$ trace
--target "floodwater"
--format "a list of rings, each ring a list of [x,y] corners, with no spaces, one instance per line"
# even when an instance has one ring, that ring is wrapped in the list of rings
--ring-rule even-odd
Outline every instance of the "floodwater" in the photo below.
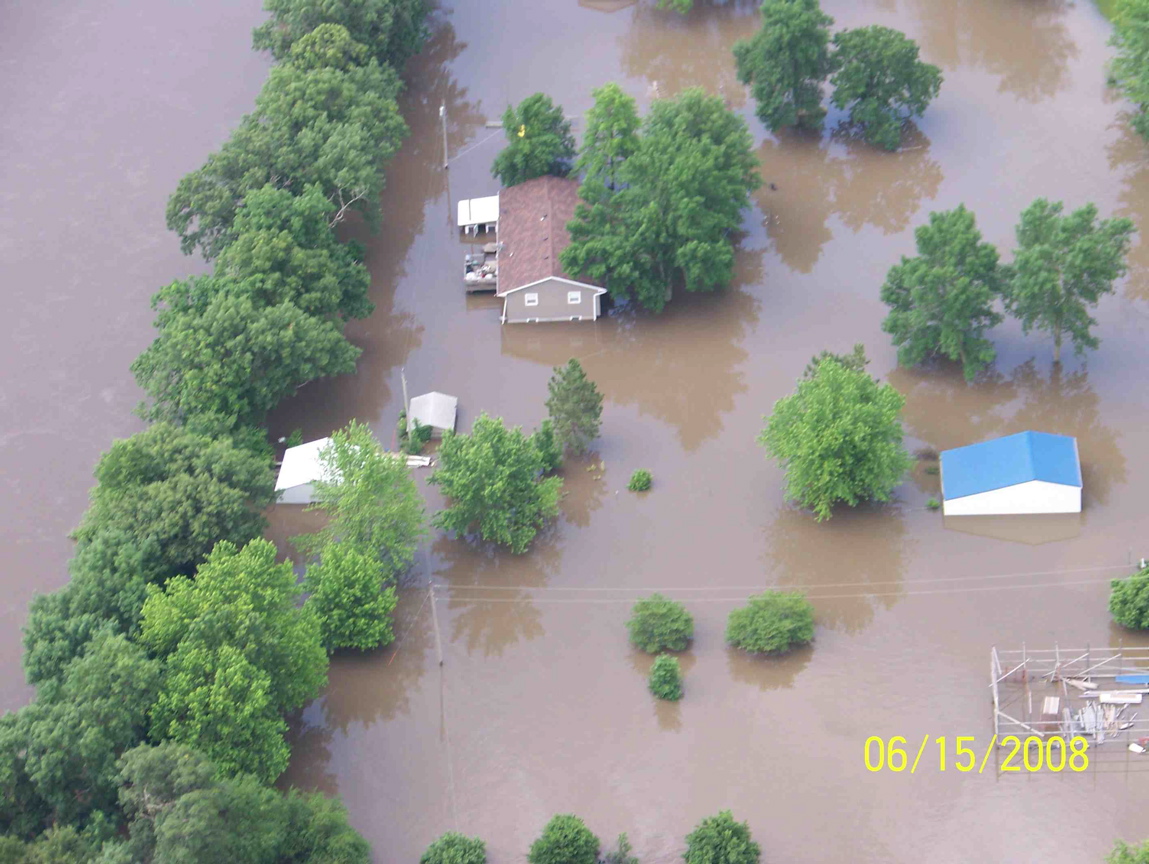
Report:
[[[349,330],[365,350],[358,375],[309,385],[271,418],[276,437],[298,427],[311,439],[358,417],[390,442],[405,372],[412,394],[434,389],[459,396],[461,429],[483,410],[529,427],[542,419],[550,367],[577,356],[605,395],[602,437],[593,458],[567,464],[563,517],[520,558],[431,534],[401,598],[397,643],[386,651],[335,660],[328,689],[300,718],[287,782],[341,794],[381,863],[409,862],[448,828],[485,838],[493,864],[517,862],[551,814],[574,811],[604,840],[626,831],[646,864],[679,860],[685,835],[701,817],[727,807],[749,822],[767,860],[1099,862],[1115,840],[1148,837],[1149,762],[1117,761],[1080,775],[960,774],[926,756],[915,773],[868,773],[862,759],[868,736],[975,736],[983,749],[990,736],[989,649],[1144,643],[1109,623],[1106,583],[1149,552],[1146,509],[1149,240],[1134,248],[1132,274],[1096,312],[1101,349],[1052,369],[1050,342],[1008,323],[995,330],[996,370],[971,386],[952,368],[900,370],[881,324],[880,284],[929,212],[965,204],[1008,256],[1018,212],[1040,195],[1130,216],[1149,231],[1149,148],[1129,130],[1104,79],[1108,26],[1091,4],[1036,0],[825,0],[839,27],[884,23],[906,31],[946,76],[940,96],[896,155],[837,139],[765,135],[734,75],[729,46],[756,28],[755,3],[706,4],[684,19],[641,2],[492,0],[443,10],[403,101],[414,133],[388,172],[380,233],[346,229],[367,245],[377,312]],[[133,428],[128,361],[148,338],[147,294],[195,266],[162,231],[162,200],[249,106],[264,68],[244,47],[258,4],[245,1],[206,23],[203,7],[134,13],[117,4],[100,14],[45,4],[0,28],[16,87],[5,92],[4,236],[5,286],[23,310],[3,350],[21,385],[4,387],[5,450],[8,614],[0,648],[7,704],[19,704],[17,625],[29,594],[57,586],[96,453]],[[616,79],[642,103],[696,85],[723,96],[752,123],[765,181],[745,219],[734,286],[718,296],[677,297],[661,317],[615,312],[596,324],[500,327],[496,302],[464,295],[460,275],[465,248],[450,222],[456,200],[495,192],[489,170],[501,133],[483,127],[511,102],[544,90],[580,122],[593,88]],[[1078,436],[1086,510],[1074,520],[954,523],[924,509],[938,482],[919,466],[890,505],[860,508],[820,525],[781,499],[782,474],[754,442],[765,415],[820,349],[866,344],[873,371],[905,394],[909,445],[941,449],[1029,428]],[[644,688],[649,660],[627,647],[624,624],[633,599],[656,589],[685,601],[697,620],[681,704],[657,705]],[[781,660],[752,659],[723,646],[725,616],[749,594],[765,587],[801,588],[814,600],[818,623],[814,645]],[[272,535],[282,541],[310,522],[296,507],[274,511]],[[624,485],[635,467],[652,470],[655,489],[636,497]],[[443,172],[439,104],[446,105],[451,170]],[[25,64],[54,56],[47,80]]]

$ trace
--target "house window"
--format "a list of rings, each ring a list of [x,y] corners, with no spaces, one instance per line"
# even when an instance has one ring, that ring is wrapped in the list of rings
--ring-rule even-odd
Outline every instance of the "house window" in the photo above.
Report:
[[[526,293],[524,296],[524,302],[525,306],[537,306],[539,302],[539,298],[537,293]]]
[[[580,321],[582,320],[582,316],[571,316],[569,321],[575,322]]]
[[[567,298],[567,302],[571,305],[576,305],[581,303],[581,291],[568,291]]]

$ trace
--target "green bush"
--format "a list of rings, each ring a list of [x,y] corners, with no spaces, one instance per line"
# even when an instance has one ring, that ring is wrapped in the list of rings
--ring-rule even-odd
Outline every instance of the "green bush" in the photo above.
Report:
[[[605,854],[603,860],[603,864],[640,864],[639,859],[630,854],[632,849],[626,834],[622,833],[618,837],[616,849]]]
[[[406,450],[408,440],[409,436],[407,415],[405,410],[401,410],[398,417],[396,430],[397,434],[397,441],[400,449]]]
[[[423,424],[416,419],[412,422],[412,427],[408,433],[408,439],[404,450],[410,455],[419,455],[430,440],[432,436],[432,427]]]
[[[1114,849],[1106,859],[1106,864],[1149,864],[1149,840],[1131,847],[1119,840]]]
[[[687,849],[684,858],[686,864],[757,864],[760,860],[760,847],[751,837],[748,824],[735,822],[730,811],[722,811],[717,815],[703,819],[686,839]]]
[[[941,506],[941,502],[935,497],[932,497],[927,501],[926,506],[929,510],[934,511],[938,510]]]
[[[814,634],[813,607],[801,592],[766,591],[751,598],[746,606],[732,611],[728,620],[726,639],[730,644],[753,653],[781,653],[810,642]]]
[[[543,473],[548,474],[556,471],[562,466],[562,448],[557,439],[552,421],[548,418],[543,420],[538,430],[529,437],[531,441],[538,451],[542,464]]]
[[[1126,579],[1112,580],[1111,585],[1111,595],[1109,601],[1109,609],[1114,620],[1126,628],[1142,630],[1149,629],[1149,567]]]
[[[652,482],[652,476],[650,472],[644,469],[638,469],[632,474],[627,487],[631,492],[640,492],[647,491],[651,488]]]
[[[470,838],[456,832],[450,831],[445,833],[433,842],[421,856],[419,864],[486,864],[485,844],[479,838]]]
[[[658,653],[666,650],[677,651],[685,650],[693,635],[693,618],[683,605],[660,594],[655,594],[637,602],[632,609],[632,616],[627,623],[631,643],[637,648],[649,653]]]
[[[554,816],[545,827],[540,837],[532,844],[528,857],[529,864],[597,864],[600,843],[598,839],[577,816],[567,814]]]
[[[649,688],[651,693],[660,699],[671,701],[678,701],[683,696],[682,679],[679,661],[675,657],[665,654],[660,654],[656,659],[651,669],[649,679]]]

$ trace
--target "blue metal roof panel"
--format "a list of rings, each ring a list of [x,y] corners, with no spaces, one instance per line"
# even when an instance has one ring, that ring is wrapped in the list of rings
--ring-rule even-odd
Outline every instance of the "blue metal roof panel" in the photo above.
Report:
[[[958,498],[1037,480],[1078,487],[1082,486],[1076,440],[1070,436],[1028,431],[976,444],[945,451],[940,454],[943,498]]]

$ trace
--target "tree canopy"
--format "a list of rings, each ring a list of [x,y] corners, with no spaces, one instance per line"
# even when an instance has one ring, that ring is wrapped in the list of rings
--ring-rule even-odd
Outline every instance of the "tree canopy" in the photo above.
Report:
[[[567,176],[575,155],[575,141],[570,130],[570,124],[563,115],[561,107],[555,106],[549,97],[539,92],[526,98],[517,106],[508,106],[501,120],[508,143],[495,159],[491,173],[507,188],[528,180],[545,175]]]
[[[1127,628],[1137,630],[1149,630],[1149,567],[1127,578],[1111,581],[1111,593],[1109,601],[1109,611],[1116,622]]]
[[[1098,219],[1096,205],[1088,204],[1064,216],[1062,203],[1038,199],[1023,212],[1016,230],[1017,246],[1006,300],[1008,309],[1021,320],[1024,333],[1036,329],[1050,333],[1054,340],[1054,361],[1060,362],[1063,337],[1068,336],[1078,355],[1100,344],[1091,329],[1097,322],[1089,314],[1103,295],[1113,293],[1113,283],[1127,272],[1126,257],[1134,230],[1131,220],[1124,218]]]
[[[143,410],[147,418],[182,423],[191,418],[214,418],[222,431],[261,422],[272,408],[307,382],[324,377],[353,372],[361,350],[344,338],[340,322],[308,315],[288,300],[273,306],[261,306],[227,277],[204,276],[170,284],[155,297],[157,338],[131,365],[137,381],[153,402]]]
[[[573,242],[560,254],[565,272],[602,282],[616,299],[632,298],[647,309],[661,312],[675,284],[689,291],[712,291],[728,285],[733,277],[734,255],[731,236],[740,227],[742,211],[749,206],[749,193],[761,183],[746,122],[726,108],[721,100],[692,88],[673,99],[657,100],[643,123],[636,150],[616,171],[621,188],[607,199],[580,206],[568,227]]]
[[[681,651],[687,648],[693,636],[694,628],[693,618],[682,603],[670,599],[657,593],[637,601],[632,609],[632,615],[627,624],[631,645],[648,653],[658,653],[666,650]]]
[[[640,121],[635,100],[615,83],[611,82],[591,92],[595,102],[585,117],[586,128],[575,169],[584,175],[580,195],[585,200],[594,202],[617,190],[619,181],[618,173],[623,163],[637,150]]]
[[[1137,107],[1132,120],[1132,126],[1144,137],[1149,138],[1149,115],[1145,112],[1149,104],[1149,0],[1118,0],[1115,6],[1113,18],[1114,29],[1110,44],[1118,50],[1110,65],[1110,76],[1123,95]]]
[[[419,864],[487,864],[485,845],[481,839],[468,837],[457,832],[449,831],[437,838],[427,849],[419,859]]]
[[[603,397],[593,382],[588,379],[580,363],[572,358],[565,367],[555,367],[548,383],[549,396],[546,405],[559,443],[577,453],[585,453],[592,441],[598,437],[601,419]]]
[[[961,363],[966,380],[971,380],[994,360],[996,352],[984,332],[1001,322],[1002,317],[993,307],[1003,291],[1004,281],[996,247],[983,241],[972,213],[960,206],[953,211],[930,213],[928,225],[920,226],[915,232],[918,256],[913,258],[902,257],[901,262],[890,269],[880,297],[892,309],[881,327],[893,336],[900,364],[914,367],[932,356],[941,356]]]
[[[814,635],[813,607],[801,592],[766,591],[750,597],[747,605],[733,610],[729,615],[726,636],[727,642],[752,653],[782,653],[810,642]]]
[[[752,839],[747,822],[737,823],[729,811],[722,811],[716,815],[703,819],[686,838],[687,848],[684,857],[686,864],[759,864],[761,852],[760,846]]]
[[[378,559],[361,551],[353,546],[334,543],[324,547],[320,560],[308,567],[304,587],[310,594],[305,604],[312,608],[319,621],[324,646],[329,652],[348,647],[366,650],[390,644],[394,638],[392,616],[398,601],[394,585],[386,583],[384,567]]]
[[[538,449],[519,427],[507,429],[502,420],[483,413],[475,422],[470,436],[446,431],[439,450],[439,467],[427,482],[440,486],[449,503],[434,519],[434,524],[445,530],[463,533],[474,531],[484,540],[508,546],[516,555],[525,552],[540,528],[557,516],[562,478],[542,476],[544,466]]]
[[[900,32],[877,24],[866,27],[838,32],[833,38],[835,71],[831,79],[834,90],[831,100],[834,105],[849,112],[849,123],[860,131],[866,141],[889,151],[900,147],[902,127],[907,118],[921,116],[940,90],[942,75],[938,67],[920,61],[918,45]]]
[[[528,864],[597,864],[600,841],[587,827],[581,818],[573,815],[565,814],[555,816],[547,823],[541,835],[531,846],[528,856]]]
[[[197,747],[230,773],[250,773],[270,782],[285,769],[288,757],[282,714],[296,709],[315,696],[326,681],[327,660],[314,610],[295,605],[301,592],[289,561],[277,565],[275,545],[265,540],[254,540],[240,550],[232,543],[220,542],[198,569],[194,580],[181,575],[170,580],[162,591],[152,587],[142,613],[141,640],[166,661],[163,687],[152,715],[152,735]]]
[[[913,462],[904,448],[900,412],[906,400],[891,385],[879,383],[865,372],[848,369],[833,358],[818,363],[812,376],[799,381],[796,392],[777,401],[759,440],[770,456],[779,460],[786,470],[786,496],[813,511],[818,522],[829,518],[836,503],[844,502],[852,507],[865,500],[887,501]]]
[[[215,273],[229,278],[229,290],[251,298],[255,306],[268,307],[289,301],[306,314],[321,317],[365,318],[374,308],[367,298],[370,276],[362,261],[362,250],[357,244],[338,242],[328,223],[332,207],[319,186],[310,185],[298,196],[269,184],[246,195],[234,219],[234,241],[217,257]]]
[[[255,49],[270,51],[278,61],[297,56],[296,43],[313,33],[324,33],[324,25],[338,25],[347,31],[350,39],[365,46],[379,63],[401,67],[408,58],[420,50],[427,36],[425,20],[429,9],[426,0],[265,0],[264,8],[272,16],[253,32]]]
[[[391,581],[412,562],[418,540],[423,534],[425,517],[422,499],[404,459],[385,452],[368,426],[353,420],[347,427],[332,434],[330,444],[318,455],[324,475],[328,479],[314,483],[313,507],[328,514],[327,525],[317,534],[296,538],[296,542],[310,554],[321,555],[325,549],[335,544],[350,546],[379,562],[384,579]]]
[[[198,246],[206,259],[214,259],[235,237],[235,217],[247,194],[269,184],[300,196],[311,186],[317,186],[329,202],[330,224],[340,220],[353,205],[372,220],[383,180],[381,168],[393,156],[408,131],[395,100],[400,84],[394,71],[373,61],[363,66],[309,68],[288,61],[273,67],[256,103],[256,110],[245,118],[219,151],[211,155],[202,167],[182,178],[167,205],[167,226],[181,236],[181,248],[188,253]]]
[[[97,484],[92,493],[92,503],[75,535],[81,541],[91,541],[97,531],[116,528],[142,543],[154,542],[159,566],[165,573],[190,573],[220,539],[242,544],[260,535],[266,524],[260,511],[274,500],[274,479],[269,461],[224,439],[214,439],[183,430],[166,423],[158,423],[135,435],[116,442],[102,457],[95,471]]]
[[[733,49],[739,80],[748,85],[757,104],[756,115],[772,131],[791,126],[821,129],[826,112],[821,104],[823,84],[833,68],[829,30],[834,20],[822,11],[817,0],[767,0],[761,5],[762,26],[750,39],[737,42]]]

